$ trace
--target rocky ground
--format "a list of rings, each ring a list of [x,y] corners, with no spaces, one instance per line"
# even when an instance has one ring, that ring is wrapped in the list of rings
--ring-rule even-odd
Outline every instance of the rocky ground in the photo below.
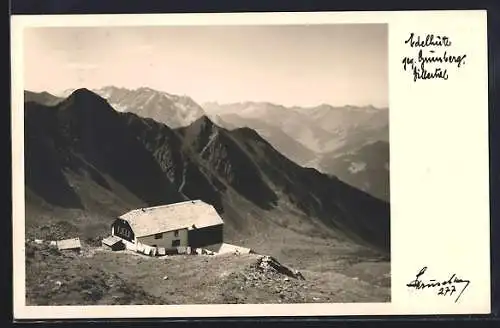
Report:
[[[314,268],[300,268],[300,271],[282,264],[272,257],[255,254],[240,255],[228,254],[212,256],[206,255],[179,255],[153,258],[127,251],[115,252],[86,244],[80,254],[69,252],[61,252],[48,245],[29,242],[26,246],[26,267],[27,305],[86,305],[99,304],[103,305],[122,304],[167,304],[276,303],[385,302],[390,301],[389,277],[387,273],[378,281],[367,275],[356,276],[347,270],[340,272],[332,270],[321,271]],[[371,267],[379,271],[382,264],[358,263],[365,266],[364,271]],[[355,270],[355,266],[351,266],[351,270],[360,273],[364,270]]]

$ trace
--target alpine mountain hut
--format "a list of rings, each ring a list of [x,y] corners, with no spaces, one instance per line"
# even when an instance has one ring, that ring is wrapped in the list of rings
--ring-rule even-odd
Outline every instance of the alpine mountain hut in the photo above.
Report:
[[[112,224],[112,235],[121,238],[128,249],[137,250],[149,247],[171,249],[182,247],[203,248],[212,245],[223,243],[223,221],[213,206],[200,200],[191,200],[183,202],[153,207],[136,209],[126,213],[116,219]]]

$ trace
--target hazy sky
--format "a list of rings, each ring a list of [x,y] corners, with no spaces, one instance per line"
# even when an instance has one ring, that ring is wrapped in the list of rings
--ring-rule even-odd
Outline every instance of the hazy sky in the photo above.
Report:
[[[25,31],[25,89],[33,91],[47,91],[55,94],[67,89],[83,87],[94,88],[110,85],[129,88],[148,87],[175,94],[188,95],[200,104],[206,101],[230,102],[249,101],[266,101],[287,105],[312,106],[324,103],[335,105],[363,105],[388,106],[388,46],[387,25],[358,25],[251,26],[117,27],[32,28]]]

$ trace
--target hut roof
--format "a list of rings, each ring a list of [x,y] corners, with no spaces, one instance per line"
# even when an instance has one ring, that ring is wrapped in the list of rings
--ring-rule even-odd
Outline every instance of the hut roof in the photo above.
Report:
[[[110,246],[110,247],[122,242],[121,239],[115,236],[110,236],[108,237],[103,239],[102,242],[105,245]]]
[[[223,221],[213,206],[200,200],[190,200],[190,201],[133,210],[119,217],[121,219],[127,221],[133,230],[136,237],[146,236],[174,230],[189,229],[196,229],[223,224]]]
[[[79,238],[71,238],[73,239],[60,240],[56,242],[57,246],[59,250],[73,249],[77,249],[81,248],[81,244]]]

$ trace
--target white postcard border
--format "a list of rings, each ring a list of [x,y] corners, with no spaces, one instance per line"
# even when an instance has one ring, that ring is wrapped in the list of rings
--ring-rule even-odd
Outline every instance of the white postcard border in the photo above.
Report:
[[[90,15],[17,16],[11,17],[12,77],[13,219],[14,318],[18,319],[91,318],[271,316],[375,315],[402,314],[482,314],[490,312],[490,276],[488,120],[487,50],[486,11],[416,11],[410,12],[252,13],[210,14]],[[389,28],[389,85],[391,192],[391,248],[392,300],[388,303],[289,304],[114,306],[25,306],[24,201],[23,28],[47,26],[95,26],[212,25],[349,24],[355,23],[386,23]],[[414,51],[403,43],[411,32],[423,35],[427,33],[447,34],[455,45],[453,49],[467,54],[467,64],[459,71],[452,70],[447,81],[434,80],[413,82],[409,73],[402,70],[401,59]],[[429,292],[412,292],[405,286],[422,266],[427,266],[436,278],[445,277],[452,272],[471,280],[471,285],[457,304],[450,298],[441,298]]]

